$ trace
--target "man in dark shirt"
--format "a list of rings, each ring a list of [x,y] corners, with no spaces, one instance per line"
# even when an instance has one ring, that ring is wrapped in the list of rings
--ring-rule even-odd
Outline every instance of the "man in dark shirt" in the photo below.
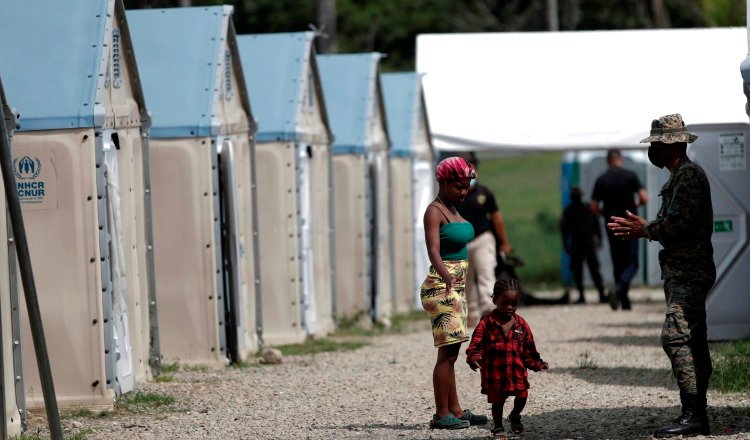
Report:
[[[494,194],[489,188],[472,180],[469,192],[463,203],[456,207],[462,217],[471,223],[475,231],[475,238],[468,244],[469,258],[469,266],[466,283],[466,294],[469,308],[468,319],[469,328],[475,326],[481,317],[491,312],[494,307],[491,297],[495,281],[495,268],[497,264],[497,252],[494,231],[500,238],[502,252],[508,255],[512,249],[508,240],[503,217],[499,210]],[[467,160],[477,168],[479,163],[473,153]]]
[[[608,170],[597,178],[592,194],[591,209],[597,215],[601,214],[606,224],[612,216],[624,217],[626,211],[637,212],[637,206],[644,205],[648,202],[648,195],[637,176],[633,171],[623,168],[624,161],[621,152],[616,149],[610,149],[607,154]],[[638,269],[638,242],[634,240],[626,241],[615,238],[611,231],[607,229],[607,233],[612,262],[615,287],[614,292],[610,294],[610,303],[614,311],[621,305],[623,310],[631,310],[631,305],[628,295],[630,284]]]
[[[601,231],[597,218],[588,205],[583,204],[581,190],[577,187],[572,187],[570,195],[571,202],[564,210],[561,223],[561,230],[564,249],[570,257],[570,266],[576,286],[579,292],[578,304],[585,303],[583,279],[583,262],[587,263],[591,276],[598,291],[600,302],[605,302],[604,287],[599,268],[599,262],[596,252],[601,243]]]
[[[613,217],[607,226],[617,237],[628,240],[643,237],[660,243],[663,247],[659,255],[667,307],[661,338],[663,347],[670,360],[680,391],[682,414],[669,425],[657,429],[654,433],[656,438],[696,434],[708,435],[710,431],[706,410],[706,395],[712,368],[708,345],[705,300],[716,279],[716,273],[711,239],[714,225],[710,185],[704,170],[688,158],[686,153],[687,145],[698,138],[687,131],[680,114],[671,114],[652,121],[651,135],[640,142],[651,143],[647,154],[653,165],[670,170],[670,177],[661,190],[661,205],[656,220],[649,222],[629,211],[625,217]]]

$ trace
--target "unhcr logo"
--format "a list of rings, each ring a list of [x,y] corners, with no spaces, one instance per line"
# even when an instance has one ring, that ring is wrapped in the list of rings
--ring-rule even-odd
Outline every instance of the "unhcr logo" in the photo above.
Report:
[[[16,178],[24,180],[33,179],[39,176],[41,169],[41,163],[39,159],[35,157],[23,156],[23,157],[14,159],[14,169]]]
[[[41,161],[36,157],[25,156],[15,159],[13,164],[14,168],[14,173],[18,181],[16,182],[19,199],[23,203],[43,203],[45,196],[45,182],[34,180],[40,175],[41,169]]]

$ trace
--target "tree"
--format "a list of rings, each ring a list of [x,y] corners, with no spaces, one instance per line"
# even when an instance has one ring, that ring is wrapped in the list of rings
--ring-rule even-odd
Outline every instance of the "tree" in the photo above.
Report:
[[[548,0],[389,0],[385,1],[363,0],[235,0],[235,27],[239,33],[296,32],[310,29],[311,25],[329,35],[328,41],[322,38],[317,42],[321,51],[357,52],[376,51],[387,54],[382,65],[385,70],[405,70],[414,68],[416,36],[421,33],[546,31],[549,27]],[[559,30],[592,30],[673,27],[681,28],[737,25],[744,26],[745,2],[741,0],[600,0],[557,0]],[[125,0],[126,8],[163,7],[177,6],[186,0]],[[222,0],[191,0],[194,6],[221,4]]]

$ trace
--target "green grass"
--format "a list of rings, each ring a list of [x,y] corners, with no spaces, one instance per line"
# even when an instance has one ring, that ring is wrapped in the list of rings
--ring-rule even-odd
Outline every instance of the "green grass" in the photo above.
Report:
[[[361,321],[361,316],[339,320],[336,332],[332,335],[338,337],[368,337],[386,334],[394,334],[408,332],[409,324],[415,321],[419,321],[426,320],[425,312],[420,310],[416,310],[409,312],[400,314],[396,314],[391,317],[391,326],[386,326],[380,323],[375,323],[366,328],[357,324]]]
[[[86,436],[89,434],[93,434],[93,430],[89,429],[86,429],[82,431],[71,435],[72,436],[64,436],[69,440],[85,440],[89,437]]]
[[[560,153],[535,153],[496,159],[481,160],[479,166],[479,182],[492,189],[504,218],[510,242],[516,252],[526,264],[517,270],[523,285],[534,288],[542,286],[551,287],[560,285],[560,257],[562,249],[559,227],[559,219],[561,214],[560,175],[562,157]]]
[[[96,412],[90,410],[86,408],[78,408],[61,414],[61,418],[65,419],[68,418],[106,418],[110,416],[111,412],[104,410]]]
[[[260,368],[266,366],[266,364],[258,363],[260,362],[234,362],[229,365],[229,368],[236,369],[240,369],[240,370],[252,368]],[[257,354],[256,352],[256,357],[262,356],[260,352],[258,352]]]
[[[139,392],[125,394],[119,397],[115,403],[115,412],[136,413],[147,412],[152,409],[157,408],[163,408],[170,407],[176,402],[174,398],[170,396],[149,392],[137,391]]]
[[[426,313],[422,310],[415,310],[405,313],[392,315],[392,329],[396,332],[402,332],[407,330],[409,323],[422,321],[427,322],[427,317]]]
[[[181,367],[180,367],[182,371],[191,372],[207,372],[209,368],[205,365],[181,365]]]
[[[180,371],[191,372],[208,372],[208,367],[204,365],[191,365],[181,364],[177,362],[172,362],[170,363],[162,363],[160,368],[159,375],[155,379],[156,382],[171,382],[174,380],[174,376],[168,373],[175,373]]]
[[[40,434],[32,433],[27,433],[25,434],[21,434],[16,436],[12,436],[11,435],[10,440],[46,440],[46,437],[41,436]]]
[[[711,385],[716,389],[722,392],[735,392],[750,393],[750,339],[739,340],[720,344],[712,348],[713,372],[711,379]]]
[[[71,433],[66,430],[63,434],[63,438],[66,440],[86,440],[88,435],[94,432],[90,429],[85,429],[81,431],[76,433]],[[50,437],[40,435],[39,433],[27,433],[9,437],[10,440],[46,440]]]
[[[426,321],[425,313],[421,311],[413,311],[411,312],[392,316],[390,326],[376,323],[366,328],[358,324],[363,321],[361,316],[339,320],[338,329],[328,338],[309,338],[304,343],[284,345],[274,347],[281,351],[284,356],[313,354],[327,352],[355,350],[370,344],[362,338],[374,336],[408,332],[409,324],[415,321]],[[257,364],[239,364],[234,368],[245,368],[249,366],[257,366]]]
[[[302,355],[329,352],[353,350],[366,346],[368,342],[354,340],[348,341],[341,341],[325,338],[315,339],[311,338],[300,344],[294,344],[282,345],[275,347],[281,351],[284,356]]]
[[[179,363],[175,362],[171,362],[173,363],[162,363],[160,367],[160,373],[171,373],[178,372],[180,368],[180,367]]]
[[[169,374],[160,374],[153,379],[157,383],[169,383],[174,381],[174,376]]]

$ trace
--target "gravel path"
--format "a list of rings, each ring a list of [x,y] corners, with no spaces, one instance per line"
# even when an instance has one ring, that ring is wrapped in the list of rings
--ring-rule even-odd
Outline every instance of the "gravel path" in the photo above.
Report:
[[[278,366],[252,364],[246,368],[231,368],[221,371],[181,371],[174,374],[174,382],[142,384],[140,390],[176,397],[177,402],[169,408],[152,410],[144,414],[111,415],[103,418],[62,416],[66,432],[83,434],[87,439],[350,439],[488,439],[490,425],[449,432],[428,430],[427,423],[433,412],[431,372],[436,354],[426,318],[407,333],[367,338],[369,345],[359,350],[288,357]],[[524,415],[525,439],[646,439],[654,428],[671,420],[678,413],[678,394],[658,339],[664,310],[661,291],[636,291],[634,311],[613,313],[606,305],[523,307],[518,311],[532,326],[541,356],[551,365],[547,373],[530,373],[531,391]],[[714,436],[696,438],[750,439],[750,394],[720,394],[711,390],[709,400]],[[461,404],[477,413],[489,414],[489,406],[479,391],[479,375],[465,366],[463,349],[456,370]],[[46,430],[43,414],[36,413],[28,420],[31,433]]]

